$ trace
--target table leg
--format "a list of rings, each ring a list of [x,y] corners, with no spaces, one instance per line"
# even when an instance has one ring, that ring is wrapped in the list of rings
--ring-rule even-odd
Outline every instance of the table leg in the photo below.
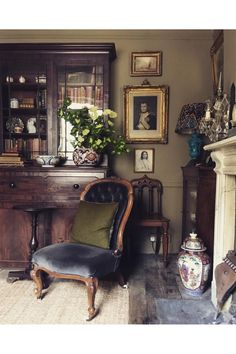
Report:
[[[29,263],[28,267],[24,270],[16,271],[10,271],[8,274],[7,281],[8,283],[12,283],[18,280],[31,280],[30,272],[32,269],[32,259],[33,253],[37,250],[38,244],[37,236],[38,216],[38,211],[31,211],[32,220],[31,223],[31,238],[29,242],[29,254],[28,259]]]
[[[33,253],[37,250],[38,246],[37,234],[38,218],[38,212],[32,212],[32,231],[31,238],[29,244],[29,258],[28,256],[29,264],[29,270],[32,270],[32,259]]]
[[[168,223],[164,223],[166,224],[163,224],[163,258],[165,266],[167,266],[168,250],[169,244],[169,240],[168,229],[169,227]]]

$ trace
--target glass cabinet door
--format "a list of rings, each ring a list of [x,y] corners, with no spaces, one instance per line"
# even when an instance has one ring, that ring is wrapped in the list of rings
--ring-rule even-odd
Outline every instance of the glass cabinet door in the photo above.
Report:
[[[61,107],[65,98],[70,98],[72,102],[71,107],[74,108],[81,108],[85,106],[89,107],[93,106],[97,106],[98,109],[104,109],[104,70],[103,65],[64,65],[58,67],[58,107]],[[59,142],[58,153],[68,158],[68,160],[72,160],[72,156],[74,149],[72,144],[73,138],[70,133],[72,127],[69,122],[65,122],[64,118],[59,120]]]
[[[1,94],[2,110],[2,126],[3,142],[2,151],[6,153],[18,153],[26,160],[33,160],[37,154],[47,154],[47,71],[46,65],[26,67],[8,64],[3,67],[2,74]]]

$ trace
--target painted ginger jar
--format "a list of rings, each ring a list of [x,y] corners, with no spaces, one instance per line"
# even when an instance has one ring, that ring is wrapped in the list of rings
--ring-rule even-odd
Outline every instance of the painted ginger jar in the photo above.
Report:
[[[80,166],[90,167],[98,166],[101,161],[102,156],[91,148],[79,147],[75,149],[73,153],[73,160],[76,166],[82,167]]]
[[[201,295],[205,291],[208,284],[211,266],[211,262],[210,258],[206,253],[206,248],[204,245],[202,240],[198,237],[196,233],[190,233],[190,236],[185,239],[181,247],[183,251],[180,252],[177,259],[178,267],[179,272],[182,283],[187,293],[194,296]]]

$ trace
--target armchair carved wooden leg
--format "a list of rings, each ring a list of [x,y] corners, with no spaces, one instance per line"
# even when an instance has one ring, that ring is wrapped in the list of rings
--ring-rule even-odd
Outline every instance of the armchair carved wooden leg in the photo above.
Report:
[[[34,268],[30,273],[32,279],[33,279],[35,286],[35,287],[34,291],[37,298],[38,299],[42,299],[43,282],[42,279],[42,273],[41,269]]]
[[[97,309],[95,309],[95,304],[94,306],[96,292],[98,287],[98,279],[96,278],[88,278],[85,283],[87,288],[88,302],[89,307],[88,308],[89,317],[85,320],[89,321],[93,319],[97,314],[99,310]]]
[[[164,223],[166,224],[163,224],[163,258],[165,266],[167,266],[168,258],[167,260],[168,256],[169,239],[168,230],[169,226],[168,223]]]

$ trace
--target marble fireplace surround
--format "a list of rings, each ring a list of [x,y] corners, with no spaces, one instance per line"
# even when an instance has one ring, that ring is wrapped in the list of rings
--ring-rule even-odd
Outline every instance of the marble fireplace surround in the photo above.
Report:
[[[236,216],[235,212],[236,206],[235,207],[236,195],[236,136],[233,136],[224,140],[204,146],[204,150],[211,151],[211,158],[216,164],[214,170],[216,173],[216,189],[215,212],[214,239],[213,271],[218,264],[221,263],[229,250],[235,250],[235,220]],[[216,290],[215,277],[213,276],[211,291],[211,300],[216,307]],[[227,307],[231,304],[231,298],[227,303]]]

